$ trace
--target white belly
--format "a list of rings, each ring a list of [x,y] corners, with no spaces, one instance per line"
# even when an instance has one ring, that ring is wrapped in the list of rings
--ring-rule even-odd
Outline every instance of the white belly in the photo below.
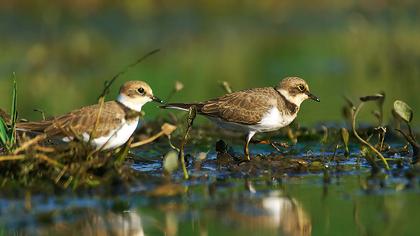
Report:
[[[252,127],[257,131],[260,132],[265,132],[274,131],[284,127],[288,125],[296,118],[296,113],[295,115],[291,115],[285,114],[280,112],[277,107],[272,107],[266,115],[264,115],[261,121],[257,124]]]
[[[92,139],[90,144],[97,149],[103,148],[101,149],[104,150],[116,148],[126,143],[136,129],[138,124],[138,119],[136,119],[136,120],[129,123],[127,122],[123,122],[124,124],[114,131],[109,134],[109,135],[93,139]],[[82,137],[84,142],[88,142],[90,137],[88,133],[83,133]],[[66,137],[67,138],[63,138],[63,141],[67,142],[72,140],[74,138],[70,138]]]
[[[261,121],[257,124],[253,125],[249,125],[239,124],[231,122],[227,122],[221,119],[212,117],[207,117],[222,128],[230,129],[230,130],[246,132],[252,131],[259,132],[268,132],[277,130],[284,127],[288,125],[296,118],[296,114],[294,115],[285,115],[278,110],[277,107],[272,107],[263,117]]]

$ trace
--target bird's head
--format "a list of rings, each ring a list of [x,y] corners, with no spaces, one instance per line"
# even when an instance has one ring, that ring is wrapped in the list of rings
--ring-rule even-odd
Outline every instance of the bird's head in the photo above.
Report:
[[[275,88],[278,92],[284,96],[287,100],[293,103],[298,106],[300,106],[302,102],[308,99],[311,99],[315,101],[320,102],[319,98],[314,95],[310,92],[309,87],[305,80],[302,79],[298,77],[288,77],[279,82],[279,83]]]

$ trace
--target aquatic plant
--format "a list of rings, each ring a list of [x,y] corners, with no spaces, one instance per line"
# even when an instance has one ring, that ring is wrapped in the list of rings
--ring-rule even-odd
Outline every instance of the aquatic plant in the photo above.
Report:
[[[350,153],[349,146],[349,131],[345,128],[341,128],[341,137],[343,145],[345,149],[345,154],[344,152],[345,157],[349,157]]]
[[[391,169],[390,168],[387,161],[380,151],[379,151],[371,144],[368,141],[361,138],[357,131],[356,122],[357,117],[361,109],[366,102],[373,101],[381,101],[380,104],[383,104],[384,95],[382,94],[376,94],[376,95],[361,97],[360,100],[361,102],[356,106],[358,107],[353,107],[351,114],[352,120],[352,127],[353,133],[354,135],[361,144],[368,147],[371,151],[375,153],[377,156],[383,163],[386,169],[387,170]],[[369,154],[365,152],[361,152],[366,154],[365,156],[367,160],[371,163],[372,167],[376,166],[374,162],[369,158]]]
[[[184,176],[185,179],[189,179],[189,176],[188,171],[186,167],[185,160],[184,152],[184,148],[187,142],[189,135],[190,132],[192,128],[193,123],[197,113],[196,106],[195,107],[194,105],[189,108],[187,120],[187,128],[183,137],[179,150],[179,159],[181,162],[182,167]]]
[[[165,172],[170,174],[178,169],[179,165],[179,152],[178,152],[174,150],[171,150],[167,153],[166,153],[163,159],[163,168]]]
[[[395,114],[406,124],[408,131],[408,133],[402,131],[401,129],[397,128],[396,130],[403,135],[404,138],[409,142],[412,147],[413,151],[413,163],[415,164],[419,162],[420,158],[420,145],[417,141],[410,124],[413,118],[413,111],[410,106],[408,106],[405,102],[398,100],[394,101],[393,114]]]

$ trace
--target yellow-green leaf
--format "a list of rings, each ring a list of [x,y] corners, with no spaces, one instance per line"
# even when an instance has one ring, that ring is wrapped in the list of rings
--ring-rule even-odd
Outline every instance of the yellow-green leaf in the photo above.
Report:
[[[410,106],[409,106],[404,102],[400,100],[396,100],[394,103],[394,110],[397,115],[403,120],[408,123],[412,121],[413,117],[413,111]]]
[[[177,170],[179,165],[178,162],[178,152],[173,150],[169,151],[164,157],[163,163],[163,167],[166,172],[171,173]]]

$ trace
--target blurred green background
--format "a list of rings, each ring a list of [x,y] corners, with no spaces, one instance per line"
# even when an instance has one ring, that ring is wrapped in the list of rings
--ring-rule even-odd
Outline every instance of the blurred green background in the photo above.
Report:
[[[420,110],[419,90],[420,86],[420,4],[416,1],[389,1],[385,0],[363,1],[308,0],[300,1],[215,1],[211,0],[191,1],[131,1],[76,0],[48,1],[44,0],[26,1],[7,1],[0,1],[0,107],[9,110],[11,94],[11,74],[16,71],[18,82],[18,104],[21,117],[40,120],[40,114],[33,111],[34,107],[46,111],[47,115],[57,115],[78,107],[94,103],[102,90],[104,81],[149,51],[158,48],[162,50],[117,80],[108,99],[112,99],[116,94],[118,87],[126,80],[145,80],[152,86],[155,94],[164,98],[170,93],[176,80],[182,81],[186,87],[173,97],[171,101],[198,101],[218,96],[224,93],[217,81],[228,81],[235,90],[253,87],[274,85],[285,76],[300,76],[309,82],[312,92],[321,98],[322,103],[305,102],[298,120],[304,124],[342,120],[341,110],[344,94],[354,99],[383,90],[387,95],[385,110],[390,111],[394,99],[402,99],[412,106],[415,111]],[[148,119],[165,112],[150,104],[146,109]],[[369,112],[365,112],[364,119],[374,121]],[[419,124],[420,119],[415,117],[413,121]]]

